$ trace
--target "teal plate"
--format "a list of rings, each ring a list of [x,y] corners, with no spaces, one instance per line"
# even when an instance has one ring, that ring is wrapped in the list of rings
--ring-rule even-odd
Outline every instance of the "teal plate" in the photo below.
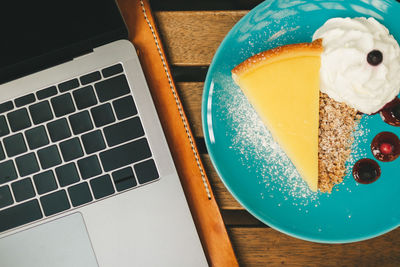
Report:
[[[314,31],[328,19],[334,17],[374,17],[388,28],[396,39],[400,41],[400,25],[398,18],[400,11],[400,4],[394,0],[298,1],[273,0],[264,2],[251,11],[237,23],[222,42],[213,59],[205,82],[202,106],[202,116],[205,139],[211,159],[226,187],[239,202],[252,214],[266,224],[286,234],[310,241],[326,243],[346,243],[368,239],[385,233],[400,225],[400,158],[390,163],[379,162],[382,174],[376,182],[368,185],[358,184],[351,175],[351,170],[354,163],[361,158],[373,158],[369,145],[377,133],[388,130],[400,136],[400,128],[390,126],[383,122],[379,115],[364,116],[354,133],[355,140],[351,156],[347,164],[349,172],[342,183],[336,186],[331,194],[311,192],[300,177],[290,161],[273,140],[238,87],[233,82],[230,72],[232,68],[254,54],[281,45],[311,41]]]

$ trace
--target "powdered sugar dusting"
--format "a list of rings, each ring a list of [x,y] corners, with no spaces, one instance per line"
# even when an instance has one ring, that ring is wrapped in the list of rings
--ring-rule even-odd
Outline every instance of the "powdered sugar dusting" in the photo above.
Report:
[[[275,142],[270,133],[238,87],[232,85],[230,88],[225,88],[224,93],[215,95],[220,99],[216,102],[223,103],[225,112],[220,115],[230,121],[232,129],[234,133],[231,137],[232,144],[230,148],[234,153],[238,154],[242,165],[247,168],[249,174],[255,181],[262,185],[263,191],[259,193],[261,198],[273,198],[276,192],[281,192],[285,200],[291,199],[293,205],[305,206],[311,203],[318,206],[318,199],[319,193],[311,191],[306,183],[301,177],[294,166],[279,145]]]
[[[364,115],[362,119],[362,122],[358,123],[353,133],[354,141],[351,148],[352,152],[350,155],[346,165],[347,173],[351,173],[354,165],[357,161],[363,158],[367,158],[367,151],[361,147],[361,144],[369,143],[367,137],[370,133],[370,129],[368,125],[369,121],[369,120],[373,118],[372,116]]]

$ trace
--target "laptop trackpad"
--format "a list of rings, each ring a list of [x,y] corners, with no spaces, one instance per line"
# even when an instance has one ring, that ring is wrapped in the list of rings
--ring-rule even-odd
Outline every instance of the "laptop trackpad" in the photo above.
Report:
[[[0,266],[15,267],[23,267],[27,266],[34,267],[72,267],[98,267],[97,263],[81,213],[74,213],[74,214],[49,222],[27,230],[0,239]]]

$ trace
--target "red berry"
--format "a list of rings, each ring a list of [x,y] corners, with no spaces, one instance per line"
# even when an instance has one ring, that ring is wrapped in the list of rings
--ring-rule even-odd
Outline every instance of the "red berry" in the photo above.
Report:
[[[393,148],[391,144],[387,143],[382,143],[379,148],[382,154],[388,154],[392,153]]]

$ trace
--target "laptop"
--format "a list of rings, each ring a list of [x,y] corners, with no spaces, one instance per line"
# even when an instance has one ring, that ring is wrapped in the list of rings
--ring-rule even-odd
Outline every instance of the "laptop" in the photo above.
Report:
[[[128,32],[114,0],[74,0],[62,1],[40,0],[36,1],[2,1],[0,8],[1,41],[0,46],[0,266],[58,267],[157,266],[207,266],[207,262],[142,71],[134,46],[127,40]]]

